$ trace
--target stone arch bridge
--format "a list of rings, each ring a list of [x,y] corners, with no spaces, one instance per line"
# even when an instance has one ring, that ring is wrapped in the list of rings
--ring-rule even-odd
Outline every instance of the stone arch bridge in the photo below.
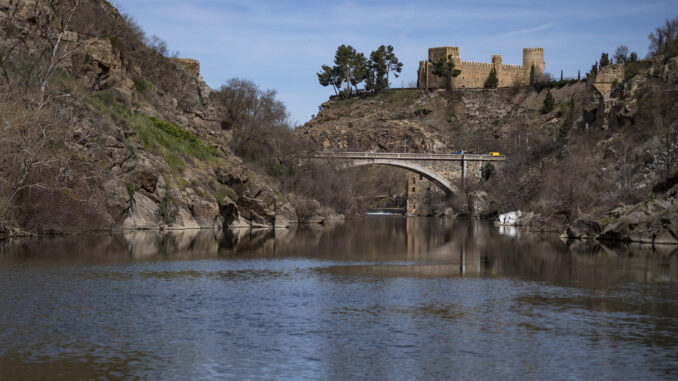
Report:
[[[311,158],[315,160],[330,160],[346,168],[370,165],[384,165],[402,168],[410,172],[408,179],[408,206],[410,199],[431,191],[430,183],[434,183],[449,196],[462,195],[467,184],[477,182],[482,178],[482,167],[488,163],[492,163],[495,168],[500,167],[506,160],[506,156],[500,155],[476,154],[439,154],[417,153],[388,153],[356,152],[325,152],[313,155]]]

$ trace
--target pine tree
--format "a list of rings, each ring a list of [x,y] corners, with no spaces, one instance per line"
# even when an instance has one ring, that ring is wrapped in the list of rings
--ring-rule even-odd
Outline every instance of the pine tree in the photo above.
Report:
[[[546,96],[543,103],[542,110],[541,109],[542,114],[547,114],[554,110],[555,106],[555,100],[553,96],[550,91],[551,90],[547,90]]]
[[[449,91],[452,86],[452,78],[456,77],[462,72],[455,68],[455,64],[453,60],[451,54],[447,57],[442,57],[437,61],[433,62],[433,74],[446,77],[447,79],[446,87]]]
[[[496,72],[495,68],[493,67],[490,72],[488,77],[484,85],[484,88],[489,89],[498,87],[498,83],[499,81]]]
[[[609,57],[607,53],[602,53],[601,56],[599,66],[600,70],[601,69],[606,66],[610,64],[610,62]]]
[[[532,66],[531,64],[530,75],[530,85],[534,85],[536,82],[536,75],[534,63]]]

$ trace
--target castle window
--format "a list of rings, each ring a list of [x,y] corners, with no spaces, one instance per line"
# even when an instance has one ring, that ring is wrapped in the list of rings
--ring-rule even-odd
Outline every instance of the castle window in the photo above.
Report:
[[[412,187],[412,192],[415,192],[415,187]]]

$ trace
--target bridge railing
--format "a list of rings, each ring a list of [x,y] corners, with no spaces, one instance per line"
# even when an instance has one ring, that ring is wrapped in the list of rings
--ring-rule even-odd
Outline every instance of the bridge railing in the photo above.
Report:
[[[454,161],[469,160],[498,161],[506,161],[506,155],[475,154],[471,154],[465,153],[461,154],[452,153],[448,154],[426,153],[397,153],[375,152],[318,152],[311,157],[320,158],[349,159],[397,159],[420,160],[456,160]]]

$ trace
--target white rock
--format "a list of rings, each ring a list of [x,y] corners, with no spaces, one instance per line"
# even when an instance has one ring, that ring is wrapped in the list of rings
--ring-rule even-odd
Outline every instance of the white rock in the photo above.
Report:
[[[513,211],[503,214],[499,215],[498,219],[495,223],[496,225],[505,226],[513,226],[517,224],[520,218],[523,215],[521,211]]]

